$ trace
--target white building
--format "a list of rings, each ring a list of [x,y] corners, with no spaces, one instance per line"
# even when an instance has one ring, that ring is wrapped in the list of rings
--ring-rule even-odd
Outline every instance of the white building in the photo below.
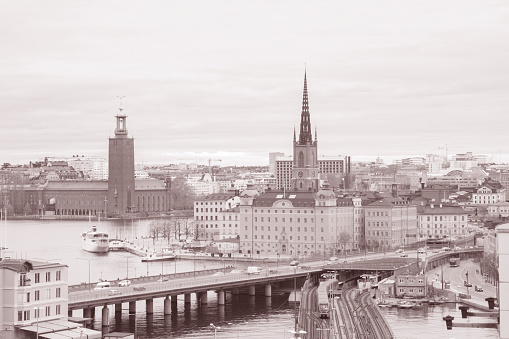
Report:
[[[194,203],[194,219],[197,226],[198,234],[198,239],[205,240],[211,240],[228,238],[230,235],[234,235],[234,233],[229,233],[231,223],[226,223],[227,219],[235,215],[235,212],[227,213],[223,213],[223,211],[229,210],[237,206],[240,202],[240,198],[232,193],[220,193],[216,194],[211,194],[198,198]]]
[[[37,322],[68,317],[68,267],[62,264],[20,259],[2,259],[0,263],[0,322],[3,331],[6,336],[17,328],[24,326],[33,325]]]
[[[418,230],[419,240],[424,240],[428,238],[442,238],[452,236],[462,236],[468,234],[468,213],[460,206],[456,205],[431,203],[422,207],[418,216]]]

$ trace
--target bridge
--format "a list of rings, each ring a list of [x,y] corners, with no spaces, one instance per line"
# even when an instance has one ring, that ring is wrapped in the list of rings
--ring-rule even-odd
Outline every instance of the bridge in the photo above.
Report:
[[[259,294],[269,297],[272,295],[272,287],[281,285],[296,286],[297,279],[300,284],[309,277],[317,281],[322,272],[333,270],[341,273],[343,279],[356,274],[371,273],[376,273],[382,276],[390,276],[417,264],[417,260],[410,258],[386,257],[369,260],[363,257],[351,262],[327,265],[319,262],[305,266],[266,268],[259,274],[225,274],[215,275],[210,271],[201,272],[197,271],[174,275],[170,275],[169,279],[157,279],[161,276],[137,278],[131,280],[133,284],[127,287],[111,287],[114,289],[93,290],[88,286],[69,286],[68,303],[69,317],[74,310],[83,309],[83,317],[88,318],[95,316],[95,307],[102,307],[102,321],[104,326],[109,325],[109,310],[108,305],[115,305],[115,312],[121,312],[123,303],[129,303],[129,314],[136,314],[136,302],[145,300],[147,314],[153,314],[153,302],[155,298],[164,298],[164,315],[171,314],[172,304],[176,304],[178,295],[184,295],[184,303],[191,303],[191,294],[195,293],[197,300],[202,304],[207,304],[208,291],[214,291],[217,295],[217,301],[219,305],[225,305],[225,293],[239,294],[241,289],[247,289],[249,295],[253,296]],[[470,257],[480,255],[483,250],[478,248],[459,251],[438,253],[429,256],[420,264],[427,270],[446,262],[450,256]]]
[[[109,310],[108,305],[115,305],[115,312],[121,312],[122,303],[129,303],[129,314],[136,314],[136,301],[146,300],[146,313],[153,314],[153,298],[164,298],[164,314],[171,314],[171,304],[177,303],[177,296],[184,295],[184,303],[191,303],[191,293],[195,293],[198,301],[202,304],[207,304],[208,291],[215,291],[217,295],[217,301],[219,305],[225,305],[225,293],[239,294],[241,288],[247,289],[249,295],[254,296],[258,286],[258,292],[267,297],[272,296],[272,287],[296,280],[301,280],[313,275],[319,275],[322,271],[321,267],[301,266],[288,266],[274,270],[266,269],[257,274],[249,274],[245,273],[239,274],[203,275],[198,272],[198,280],[193,273],[168,280],[162,279],[156,280],[158,276],[150,277],[149,282],[139,282],[127,287],[111,287],[114,289],[96,290],[84,290],[71,285],[68,300],[69,315],[71,318],[73,310],[83,309],[83,317],[88,318],[93,317],[96,307],[102,307],[102,319],[104,327],[109,325]]]

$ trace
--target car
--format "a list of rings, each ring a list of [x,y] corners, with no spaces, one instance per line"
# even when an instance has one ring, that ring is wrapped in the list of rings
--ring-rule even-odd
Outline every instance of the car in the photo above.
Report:
[[[113,290],[115,289],[109,291],[109,295],[119,295],[122,293],[118,290]]]
[[[224,273],[222,272],[217,272],[212,275],[214,276],[224,276]]]
[[[131,285],[131,281],[126,279],[127,280],[123,280],[118,283],[118,286],[121,287],[126,287]]]
[[[339,261],[339,258],[334,256],[332,257],[330,257],[329,260],[331,262],[335,262]]]
[[[467,287],[472,287],[472,284],[466,281],[464,281],[464,286]]]
[[[101,282],[97,283],[97,284],[94,289],[95,290],[109,289],[111,287],[111,283],[107,281],[105,281]]]
[[[158,279],[157,282],[167,282],[169,279],[166,277],[162,277]]]
[[[422,248],[419,248],[417,252],[421,254],[425,254],[426,253],[426,249]]]
[[[451,248],[449,247],[443,247],[442,250],[445,251],[451,251]]]
[[[240,269],[234,269],[228,273],[233,274],[242,274],[246,272]]]
[[[403,249],[400,249],[396,250],[396,254],[397,252],[399,254],[404,252],[404,250]]]
[[[483,288],[481,286],[477,286],[476,284],[475,289],[475,291],[479,292],[483,292]]]
[[[432,253],[440,253],[440,250],[438,249],[434,249],[433,248]]]
[[[408,257],[408,254],[406,253],[400,253],[400,257]]]
[[[296,260],[292,260],[294,261],[291,261],[289,265],[292,266],[298,266],[299,264],[300,263]]]

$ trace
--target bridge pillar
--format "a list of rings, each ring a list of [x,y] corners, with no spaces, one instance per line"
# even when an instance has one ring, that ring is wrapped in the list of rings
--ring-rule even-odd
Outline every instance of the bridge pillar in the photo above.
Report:
[[[92,308],[88,307],[90,308],[84,308],[83,311],[83,317],[86,318],[92,318]]]
[[[154,303],[153,299],[146,299],[146,313],[148,314],[152,314],[154,313],[153,309],[153,305]]]
[[[187,305],[187,303],[191,303],[191,295],[192,294],[188,293],[184,295],[184,301]]]
[[[95,311],[96,311],[95,307],[91,307],[91,317],[94,318],[95,318]]]
[[[251,285],[250,287],[249,285],[249,296],[255,296],[255,285]]]
[[[269,284],[265,285],[265,297],[271,297],[271,286],[272,285]]]
[[[68,310],[68,317],[72,317],[72,310]]]
[[[171,298],[171,303],[173,304],[177,304],[177,297],[179,296],[175,295],[172,295]]]
[[[205,291],[200,293],[200,300],[201,304],[207,304],[208,302],[207,295],[207,291]]]
[[[164,298],[164,315],[170,315],[171,313],[171,299],[170,301],[169,296],[166,296],[165,300]]]
[[[119,303],[115,304],[115,313],[120,313],[122,310],[122,303]]]
[[[133,301],[129,302],[129,314],[135,314],[136,312],[136,301]]]
[[[220,290],[217,292],[218,298],[218,305],[225,305],[225,294],[224,290]]]
[[[102,327],[109,326],[109,310],[108,305],[104,305],[104,307],[102,309]]]
[[[239,293],[239,288],[233,288],[232,290],[232,294],[235,295],[239,295],[240,291]]]

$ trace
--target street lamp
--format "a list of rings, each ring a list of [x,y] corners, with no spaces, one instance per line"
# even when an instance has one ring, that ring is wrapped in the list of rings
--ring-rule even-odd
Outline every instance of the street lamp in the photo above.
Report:
[[[76,258],[76,259],[81,260],[87,260],[88,262],[88,288],[90,292],[91,287],[90,272],[90,262],[93,260],[99,260],[99,258],[95,259],[80,258]]]
[[[214,339],[216,339],[216,336],[217,330],[221,328],[222,327],[216,326],[212,323],[210,323],[210,327],[211,325],[214,329]]]
[[[36,339],[38,339],[38,331],[39,317],[39,313],[41,309],[44,309],[44,307],[34,307],[36,318]]]

